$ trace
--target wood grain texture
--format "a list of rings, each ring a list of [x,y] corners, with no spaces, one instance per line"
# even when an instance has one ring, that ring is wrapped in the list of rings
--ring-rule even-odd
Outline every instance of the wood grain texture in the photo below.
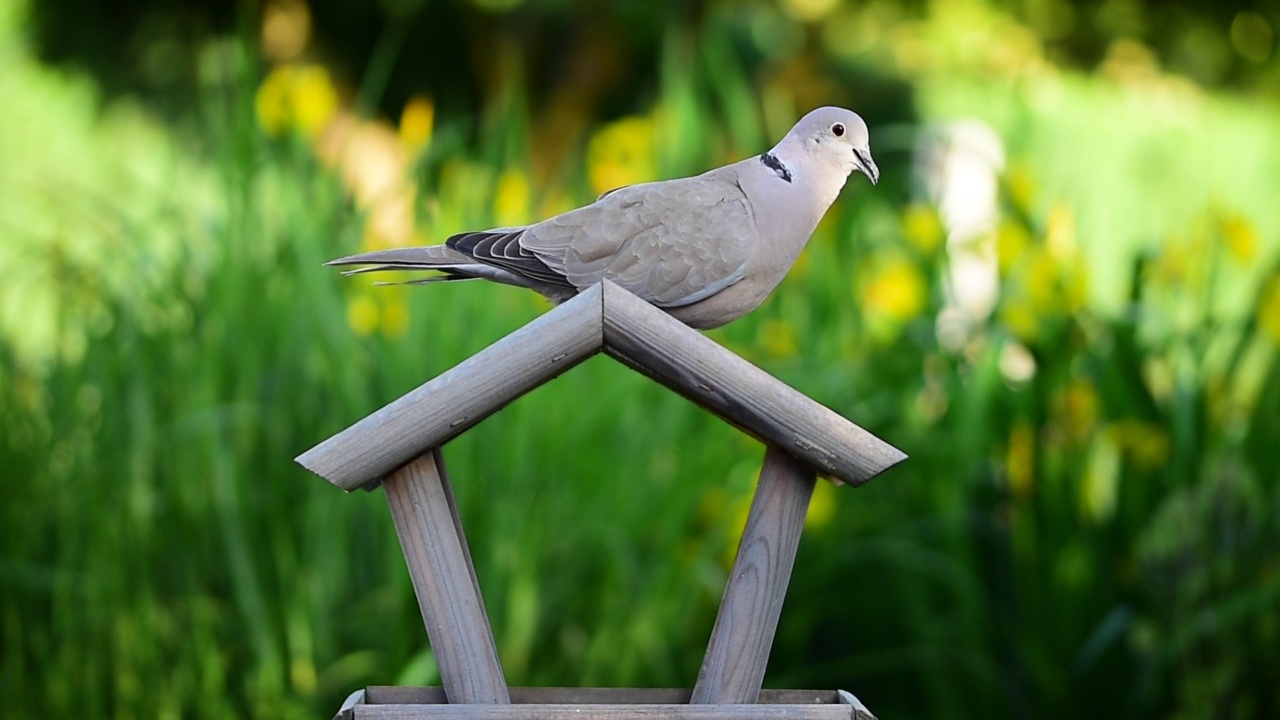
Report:
[[[905,454],[810,398],[793,389],[742,358],[612,283],[603,283],[604,300],[604,349],[607,354],[678,392],[765,443],[781,449],[815,469],[818,473],[857,486],[906,458]]]
[[[750,720],[853,720],[853,708],[846,705],[668,705],[547,704],[496,705],[355,705],[337,717],[352,720],[409,720],[439,718],[458,720]]]
[[[759,695],[816,477],[810,469],[777,449],[769,448],[766,453],[744,531],[691,700],[695,704],[738,704],[754,702]]]
[[[508,403],[562,373],[600,350],[602,342],[602,288],[595,286],[550,311],[459,364],[299,456],[296,462],[348,492],[378,479],[417,456],[456,437]]]
[[[693,690],[686,688],[624,688],[578,687],[510,687],[509,692],[512,704],[688,704]],[[360,692],[360,702],[367,704],[441,704],[447,701],[442,687],[391,686],[370,686]],[[845,701],[843,691],[824,690],[762,689],[756,702],[763,704],[852,704]]]
[[[433,651],[436,656],[448,701],[455,703],[509,703],[510,699],[490,626],[466,547],[461,525],[450,499],[452,492],[442,468],[437,465],[438,453],[425,453],[389,475],[383,485]]]

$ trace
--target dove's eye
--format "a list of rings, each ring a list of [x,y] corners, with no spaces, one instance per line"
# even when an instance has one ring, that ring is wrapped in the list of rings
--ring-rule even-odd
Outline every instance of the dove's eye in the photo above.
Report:
[[[840,123],[836,123],[830,128],[833,134],[838,137],[842,136],[845,132],[845,126]]]

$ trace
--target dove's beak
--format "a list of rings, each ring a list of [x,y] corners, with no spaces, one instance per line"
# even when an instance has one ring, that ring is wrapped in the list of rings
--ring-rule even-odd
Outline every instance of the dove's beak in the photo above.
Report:
[[[878,169],[871,156],[869,149],[853,148],[857,168],[867,176],[873,185],[878,182],[879,174]]]

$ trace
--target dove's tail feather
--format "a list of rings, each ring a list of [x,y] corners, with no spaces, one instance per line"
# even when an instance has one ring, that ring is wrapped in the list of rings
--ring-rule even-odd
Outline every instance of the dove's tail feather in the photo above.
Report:
[[[326,266],[345,266],[358,265],[363,266],[343,271],[346,276],[375,272],[396,271],[435,271],[441,274],[402,282],[385,282],[377,284],[425,284],[437,282],[486,278],[494,280],[492,269],[479,264],[471,257],[443,245],[419,247],[393,248],[357,254],[328,261]]]
[[[367,265],[374,267],[349,272],[401,269],[419,270],[444,269],[475,263],[474,259],[444,245],[435,246],[394,248],[356,254],[332,260],[325,264],[328,266]]]
[[[379,283],[389,285],[404,284],[415,285],[475,279],[485,279],[506,284],[529,288],[546,294],[543,288],[535,281],[502,268],[478,262],[476,258],[445,245],[385,249],[342,257],[327,262],[325,266],[364,266],[344,271],[343,275],[354,275],[372,272],[397,271],[433,271],[440,274],[410,280]]]

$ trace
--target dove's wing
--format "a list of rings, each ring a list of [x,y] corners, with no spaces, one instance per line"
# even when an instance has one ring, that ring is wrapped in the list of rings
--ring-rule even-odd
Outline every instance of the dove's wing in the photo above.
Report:
[[[751,204],[736,181],[737,167],[729,166],[692,178],[628,186],[608,193],[597,202],[530,226],[518,239],[520,246],[580,290],[607,278],[649,302],[662,307],[682,307],[710,296],[743,279],[757,234]]]

